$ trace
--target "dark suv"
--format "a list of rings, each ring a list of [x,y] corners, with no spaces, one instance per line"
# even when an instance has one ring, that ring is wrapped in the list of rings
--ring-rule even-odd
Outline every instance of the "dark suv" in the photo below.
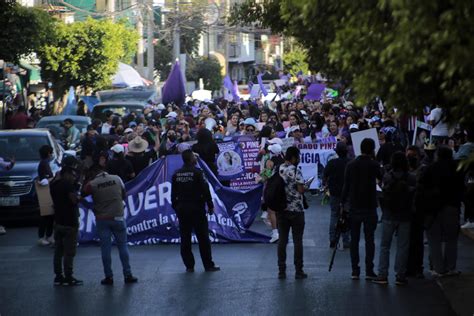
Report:
[[[37,198],[34,185],[34,181],[37,176],[37,168],[40,160],[39,153],[39,148],[44,145],[49,145],[53,147],[53,158],[51,161],[51,168],[54,173],[59,170],[60,164],[64,154],[64,151],[47,129],[27,129],[23,130],[0,130],[0,157],[6,160],[15,157],[16,163],[11,170],[0,170],[0,222],[11,220],[29,219],[37,217],[39,215]]]

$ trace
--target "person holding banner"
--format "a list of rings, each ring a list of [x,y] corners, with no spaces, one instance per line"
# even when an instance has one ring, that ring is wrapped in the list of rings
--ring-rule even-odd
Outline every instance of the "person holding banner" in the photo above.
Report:
[[[181,241],[181,255],[187,272],[194,272],[195,261],[192,251],[192,231],[194,230],[198,241],[201,258],[206,272],[212,272],[219,271],[220,267],[216,266],[212,260],[211,247],[208,230],[208,221],[205,210],[206,204],[210,215],[214,214],[214,206],[208,184],[203,175],[202,171],[196,168],[197,160],[192,150],[186,150],[181,154],[184,164],[182,168],[176,171],[172,178],[171,196],[172,206],[178,216]]]

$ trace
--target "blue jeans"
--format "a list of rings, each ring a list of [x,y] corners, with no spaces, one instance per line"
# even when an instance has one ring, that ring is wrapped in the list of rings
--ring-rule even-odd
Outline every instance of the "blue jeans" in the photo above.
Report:
[[[129,254],[127,246],[127,239],[126,226],[124,221],[110,220],[96,220],[96,228],[100,239],[102,258],[105,277],[113,277],[113,274],[111,265],[112,261],[111,256],[112,240],[111,238],[113,234],[118,248],[124,276],[128,276],[132,275],[129,260]]]
[[[330,221],[329,234],[330,242],[336,241],[336,225],[339,217],[340,209],[340,201],[341,201],[340,197],[332,196],[331,194],[330,199],[330,204],[331,212]],[[343,239],[343,243],[345,246],[349,246],[350,242],[350,233],[349,231],[347,232],[342,234]]]
[[[395,263],[395,271],[397,276],[404,277],[406,273],[409,250],[410,242],[410,222],[391,221],[383,220],[382,229],[382,236],[380,248],[379,267],[379,276],[384,277],[388,277],[390,254],[390,250],[393,236],[397,231],[397,249]]]

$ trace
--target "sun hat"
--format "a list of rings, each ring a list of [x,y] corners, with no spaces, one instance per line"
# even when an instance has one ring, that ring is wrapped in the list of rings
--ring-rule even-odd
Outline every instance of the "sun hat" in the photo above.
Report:
[[[268,149],[271,153],[276,154],[280,154],[282,151],[282,146],[278,144],[273,144],[269,146],[268,145]]]
[[[148,147],[148,142],[139,136],[136,136],[133,140],[128,143],[128,151],[134,153],[140,153],[145,151]]]

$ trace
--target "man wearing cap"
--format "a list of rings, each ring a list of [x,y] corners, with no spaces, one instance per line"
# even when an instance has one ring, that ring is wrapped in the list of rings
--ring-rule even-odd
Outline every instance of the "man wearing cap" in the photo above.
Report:
[[[124,217],[124,205],[123,201],[126,196],[125,187],[120,177],[108,173],[102,170],[99,165],[94,165],[91,169],[93,176],[92,180],[84,186],[84,196],[91,195],[93,202],[93,209],[96,219],[96,228],[101,244],[102,261],[104,270],[105,278],[100,282],[104,285],[114,285],[113,274],[111,263],[111,254],[112,242],[111,237],[114,236],[117,247],[118,248],[123,269],[124,283],[137,283],[137,278],[132,275],[129,259],[129,254],[127,244],[127,236],[126,225]]]
[[[194,272],[195,259],[192,252],[191,235],[194,229],[198,241],[201,258],[206,272],[212,272],[221,270],[212,260],[211,248],[208,230],[208,222],[205,209],[206,204],[210,215],[214,214],[214,207],[208,184],[204,177],[203,172],[196,168],[197,161],[194,153],[190,150],[186,150],[181,154],[184,164],[182,168],[176,171],[172,178],[171,198],[172,202],[172,206],[178,216],[181,241],[181,255],[187,272]]]
[[[244,120],[245,130],[244,135],[252,136],[255,135],[256,127],[256,123],[255,119],[251,118],[248,118]]]
[[[124,157],[124,146],[120,144],[116,144],[110,148],[113,153],[113,157],[107,164],[107,172],[112,175],[116,175],[120,177],[123,182],[127,182],[135,177],[135,173],[131,162]]]
[[[348,153],[346,144],[342,142],[338,142],[335,150],[338,156],[338,158],[328,161],[326,168],[324,170],[323,179],[324,185],[328,187],[330,195],[330,200],[331,212],[329,232],[330,248],[334,248],[337,247],[336,232],[336,226],[341,210],[340,206],[342,190],[344,183],[344,177],[346,166],[349,161],[346,154]],[[343,246],[345,249],[350,247],[350,237],[349,232],[343,233]]]

